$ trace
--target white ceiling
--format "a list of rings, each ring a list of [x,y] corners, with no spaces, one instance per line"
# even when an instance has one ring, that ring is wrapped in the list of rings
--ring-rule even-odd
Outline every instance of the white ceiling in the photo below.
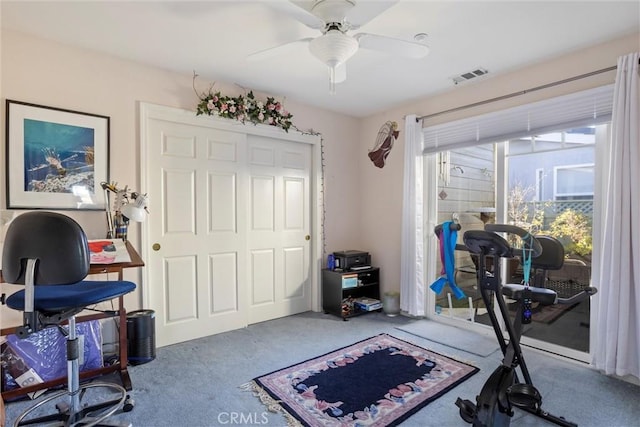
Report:
[[[640,1],[617,2],[613,1],[530,1],[400,1],[357,30],[409,40],[417,33],[426,33],[430,54],[423,59],[407,59],[361,48],[347,63],[347,81],[336,86],[337,94],[329,95],[327,69],[300,44],[288,54],[250,63],[245,59],[249,54],[305,37],[315,37],[321,34],[270,6],[271,1],[113,1],[48,1],[42,2],[1,0],[1,26],[54,40],[101,51],[189,75],[195,70],[204,86],[213,81],[233,82],[243,87],[361,118],[391,108],[412,99],[418,99],[454,88],[452,77],[482,67],[491,72],[480,80],[629,34],[640,31]],[[366,7],[369,1],[359,0],[356,7]]]

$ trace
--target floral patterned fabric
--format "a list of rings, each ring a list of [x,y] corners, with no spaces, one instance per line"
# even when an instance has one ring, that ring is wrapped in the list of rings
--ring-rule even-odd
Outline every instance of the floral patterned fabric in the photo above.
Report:
[[[304,426],[391,426],[399,423],[477,372],[478,368],[417,346],[386,334],[382,334],[308,361],[253,379],[259,391],[268,393],[271,406],[275,400],[290,418],[294,418]]]

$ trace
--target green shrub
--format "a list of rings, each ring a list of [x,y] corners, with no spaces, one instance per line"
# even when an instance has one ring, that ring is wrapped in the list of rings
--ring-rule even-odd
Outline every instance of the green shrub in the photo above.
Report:
[[[576,255],[590,259],[592,252],[592,227],[590,218],[586,215],[572,209],[567,209],[555,218],[555,220],[551,223],[549,233],[563,243],[567,255]]]

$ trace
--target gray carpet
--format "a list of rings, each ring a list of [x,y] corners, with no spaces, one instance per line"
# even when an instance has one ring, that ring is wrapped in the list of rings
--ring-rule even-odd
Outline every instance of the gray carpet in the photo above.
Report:
[[[418,320],[406,325],[398,326],[397,329],[428,340],[457,350],[461,350],[479,356],[486,357],[499,350],[499,346],[495,337],[488,337],[463,329],[428,320]]]
[[[453,349],[459,345],[449,346],[430,341],[397,329],[416,321],[399,316],[392,319],[379,312],[352,318],[346,322],[334,316],[317,313],[305,313],[254,325],[247,328],[157,349],[157,359],[147,364],[129,367],[134,389],[131,393],[136,403],[132,412],[117,415],[118,419],[129,420],[137,427],[196,427],[242,425],[285,426],[285,420],[282,415],[268,411],[253,394],[239,388],[253,378],[384,332],[432,350],[473,363],[480,368],[480,372],[412,416],[401,425],[411,427],[469,426],[460,417],[454,403],[457,397],[474,400],[487,378],[500,362],[500,351],[485,357]],[[577,423],[582,427],[617,427],[636,426],[640,415],[640,387],[602,375],[584,365],[551,357],[525,349],[525,356],[535,384],[543,395],[543,409]],[[541,426],[546,424],[536,417],[517,410],[511,425],[518,426]],[[7,405],[8,426],[17,415],[29,402],[19,401]],[[452,334],[451,343],[460,339]]]

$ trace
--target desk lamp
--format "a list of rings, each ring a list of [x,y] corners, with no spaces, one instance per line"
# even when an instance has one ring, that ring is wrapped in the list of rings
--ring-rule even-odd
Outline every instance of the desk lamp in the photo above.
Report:
[[[127,230],[130,219],[136,222],[141,222],[145,220],[148,212],[146,204],[148,199],[147,195],[129,191],[127,186],[122,189],[117,188],[117,183],[110,183],[102,182],[101,185],[103,189],[105,197],[105,206],[108,229],[107,238],[118,238],[127,239]],[[110,193],[116,194],[113,205],[114,215],[111,214]]]

